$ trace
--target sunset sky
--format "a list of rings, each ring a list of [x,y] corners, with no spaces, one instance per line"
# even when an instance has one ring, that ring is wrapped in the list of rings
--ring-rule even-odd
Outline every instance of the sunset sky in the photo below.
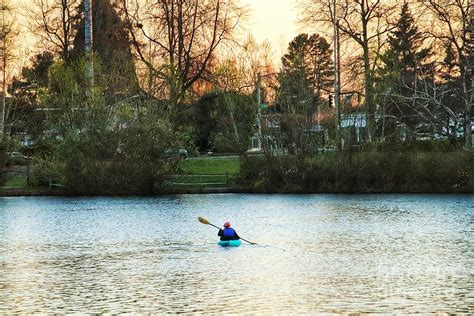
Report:
[[[244,26],[244,35],[251,34],[260,42],[267,40],[272,44],[275,55],[281,56],[290,41],[298,34],[299,28],[297,21],[298,13],[295,4],[296,0],[241,0],[241,3],[248,6],[249,10],[249,17]],[[15,7],[25,10],[34,0],[15,0]],[[20,20],[25,20],[20,18]]]
[[[249,10],[249,15],[242,25],[241,34],[243,41],[250,33],[258,42],[269,41],[272,47],[272,60],[278,68],[282,56],[285,52],[289,42],[302,30],[301,25],[298,25],[298,11],[295,5],[297,0],[240,0],[241,4],[246,5]],[[38,43],[36,38],[30,33],[26,16],[27,11],[32,5],[35,0],[12,0],[12,4],[16,10],[15,19],[21,27],[20,36],[21,40],[16,42],[15,49],[17,51],[15,65],[11,69],[10,77],[19,72],[21,68],[29,63],[31,57],[37,50]]]
[[[288,44],[299,32],[299,27],[297,22],[298,16],[297,8],[295,6],[296,0],[241,0],[243,4],[248,4],[250,11],[250,15],[247,28],[249,33],[253,34],[258,41],[269,40],[273,47],[275,54],[281,56],[281,54],[286,48]]]

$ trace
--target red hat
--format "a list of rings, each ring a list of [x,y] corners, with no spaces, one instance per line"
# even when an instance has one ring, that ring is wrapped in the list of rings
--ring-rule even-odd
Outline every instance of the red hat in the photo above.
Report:
[[[231,227],[231,223],[229,222],[225,222],[223,226],[227,228]]]

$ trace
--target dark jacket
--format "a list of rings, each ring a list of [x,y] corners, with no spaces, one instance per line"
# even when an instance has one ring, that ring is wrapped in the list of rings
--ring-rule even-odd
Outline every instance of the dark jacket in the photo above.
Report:
[[[241,239],[233,228],[225,228],[219,230],[218,235],[219,236],[221,241],[236,240]]]

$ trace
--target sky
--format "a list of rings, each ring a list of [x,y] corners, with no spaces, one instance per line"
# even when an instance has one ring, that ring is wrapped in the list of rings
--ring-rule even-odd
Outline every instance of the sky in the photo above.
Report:
[[[281,57],[285,52],[289,42],[299,33],[300,28],[297,22],[298,18],[298,12],[295,6],[296,0],[240,0],[242,4],[248,6],[249,10],[249,16],[244,26],[244,35],[246,38],[248,34],[252,34],[258,42],[268,41],[272,44],[274,61],[278,64]],[[16,7],[24,10],[32,4],[34,0],[13,0]],[[22,41],[24,45],[20,49],[23,55],[28,55],[27,51],[33,48],[32,42],[28,41]],[[26,19],[19,14],[18,18],[23,26],[23,32],[26,32]],[[31,36],[27,35],[21,38],[31,38]]]
[[[296,0],[241,0],[242,3],[248,5],[250,10],[250,15],[247,28],[249,33],[251,33],[259,42],[267,40],[271,43],[277,55],[281,56],[290,42],[299,32],[297,8],[295,6]]]
[[[299,30],[297,21],[298,13],[295,4],[296,0],[240,0],[242,4],[247,5],[249,9],[249,18],[247,22],[245,28],[248,32],[253,34],[255,38],[259,41],[269,40],[275,49],[280,50],[281,47],[286,48],[287,44],[297,35]],[[16,6],[20,8],[27,8],[34,0],[15,0]]]

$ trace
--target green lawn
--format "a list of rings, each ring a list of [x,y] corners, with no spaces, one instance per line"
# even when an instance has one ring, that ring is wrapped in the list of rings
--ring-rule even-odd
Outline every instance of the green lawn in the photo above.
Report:
[[[7,181],[4,185],[4,187],[24,188],[27,186],[27,180],[26,176],[22,176],[24,177],[13,177],[7,180]]]
[[[182,168],[185,174],[224,174],[228,172],[230,176],[234,176],[238,174],[240,170],[240,161],[238,157],[220,158],[222,157],[215,158],[211,158],[205,157],[203,158],[188,159],[182,162]]]
[[[240,161],[238,157],[205,157],[199,158],[189,159],[182,162],[181,168],[183,172],[181,175],[175,177],[172,182],[175,186],[207,187],[226,186],[235,182],[236,178],[240,171]]]

